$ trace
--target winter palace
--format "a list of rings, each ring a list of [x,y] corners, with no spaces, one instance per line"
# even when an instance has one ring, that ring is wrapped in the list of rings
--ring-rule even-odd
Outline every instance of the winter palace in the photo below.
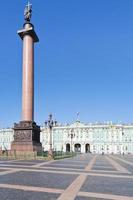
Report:
[[[52,130],[52,146],[53,150],[58,151],[65,151],[63,152],[69,151],[85,153],[100,154],[133,154],[133,125],[125,124],[116,124],[108,123],[102,124],[98,123],[94,124],[86,124],[82,123],[78,120],[71,124],[59,125],[54,126]],[[14,132],[12,128],[9,128],[5,129],[0,129],[0,149],[3,150],[10,150],[13,139]],[[50,142],[50,132],[48,128],[42,125],[41,129],[40,140],[42,144],[43,148],[44,152],[45,151],[49,150]]]

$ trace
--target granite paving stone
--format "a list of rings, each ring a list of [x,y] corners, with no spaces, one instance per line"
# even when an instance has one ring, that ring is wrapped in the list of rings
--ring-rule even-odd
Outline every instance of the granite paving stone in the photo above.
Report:
[[[92,170],[98,170],[105,171],[103,170],[107,171],[111,171],[109,172],[114,171],[118,171],[112,168],[111,169],[109,168],[103,167],[105,168],[99,167],[93,167]]]
[[[76,200],[106,200],[108,199],[99,198],[87,197],[86,197],[79,196],[74,199]]]
[[[57,188],[64,189],[78,176],[76,175],[57,174],[55,173],[35,172],[27,172],[21,171],[12,174],[2,175],[0,177],[0,183],[5,183],[19,185],[36,186],[40,187]]]
[[[60,168],[67,168],[80,169],[84,169],[84,167],[80,166],[76,165],[78,166],[75,166],[71,165],[73,166],[69,165],[56,165],[52,164],[54,165],[43,165],[40,167],[44,167],[42,166],[47,167],[56,167],[57,169]]]
[[[125,156],[121,155],[120,156],[116,156],[116,157],[127,160],[128,161],[133,162],[133,155],[123,155]]]
[[[7,169],[0,169],[0,172],[7,171]]]
[[[10,163],[3,162],[2,164],[8,165],[6,164],[11,165],[18,165],[22,166],[20,165],[24,166],[23,165],[27,166],[31,166],[35,164],[33,163],[26,163],[22,162],[24,163],[14,162],[8,162]]]
[[[89,161],[89,160],[85,162],[81,161],[70,161],[72,162],[68,161],[64,160],[65,161],[56,161],[52,164],[59,164],[57,163],[61,164],[65,164],[70,165],[68,164],[76,165],[74,164],[79,165],[77,164],[81,165],[79,164],[86,165],[87,165]]]
[[[47,162],[47,160],[18,160],[15,162],[26,162],[38,164],[40,163]]]
[[[48,193],[38,192],[25,191],[21,190],[8,189],[0,188],[0,200],[56,200],[58,198],[59,194]]]
[[[119,163],[119,164],[127,169],[133,174],[133,166],[129,164],[123,162],[119,160],[115,159],[115,161]],[[129,161],[129,160],[128,159],[128,161]]]
[[[7,160],[9,159],[0,157],[0,161],[13,161],[15,159],[13,159]]]
[[[133,179],[116,178],[110,177],[99,177],[91,176],[93,177],[88,176],[86,180],[81,189],[81,191],[88,192],[94,192],[99,193],[112,194],[124,196],[133,196]]]

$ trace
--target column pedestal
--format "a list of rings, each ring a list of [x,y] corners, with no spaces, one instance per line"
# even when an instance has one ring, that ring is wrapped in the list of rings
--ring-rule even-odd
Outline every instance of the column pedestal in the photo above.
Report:
[[[32,121],[21,121],[17,124],[16,122],[14,125],[14,141],[13,141],[11,146],[11,150],[16,152],[17,153],[25,152],[28,153],[34,152],[38,152],[42,151],[42,146],[40,142],[40,127],[36,125],[36,123]]]

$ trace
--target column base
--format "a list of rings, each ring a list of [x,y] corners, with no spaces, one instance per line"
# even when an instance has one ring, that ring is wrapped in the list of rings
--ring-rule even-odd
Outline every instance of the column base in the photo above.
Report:
[[[11,145],[11,151],[18,152],[18,153],[25,152],[27,153],[38,152],[42,151],[42,144],[40,142],[40,127],[36,125],[37,124],[33,121],[21,121],[17,124],[16,122],[14,125],[14,140]]]

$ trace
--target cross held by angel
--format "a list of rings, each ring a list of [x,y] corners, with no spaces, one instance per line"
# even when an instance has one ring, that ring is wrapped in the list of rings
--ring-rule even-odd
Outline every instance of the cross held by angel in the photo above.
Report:
[[[32,4],[30,4],[29,1],[24,10],[24,17],[26,22],[30,22],[32,14]]]

